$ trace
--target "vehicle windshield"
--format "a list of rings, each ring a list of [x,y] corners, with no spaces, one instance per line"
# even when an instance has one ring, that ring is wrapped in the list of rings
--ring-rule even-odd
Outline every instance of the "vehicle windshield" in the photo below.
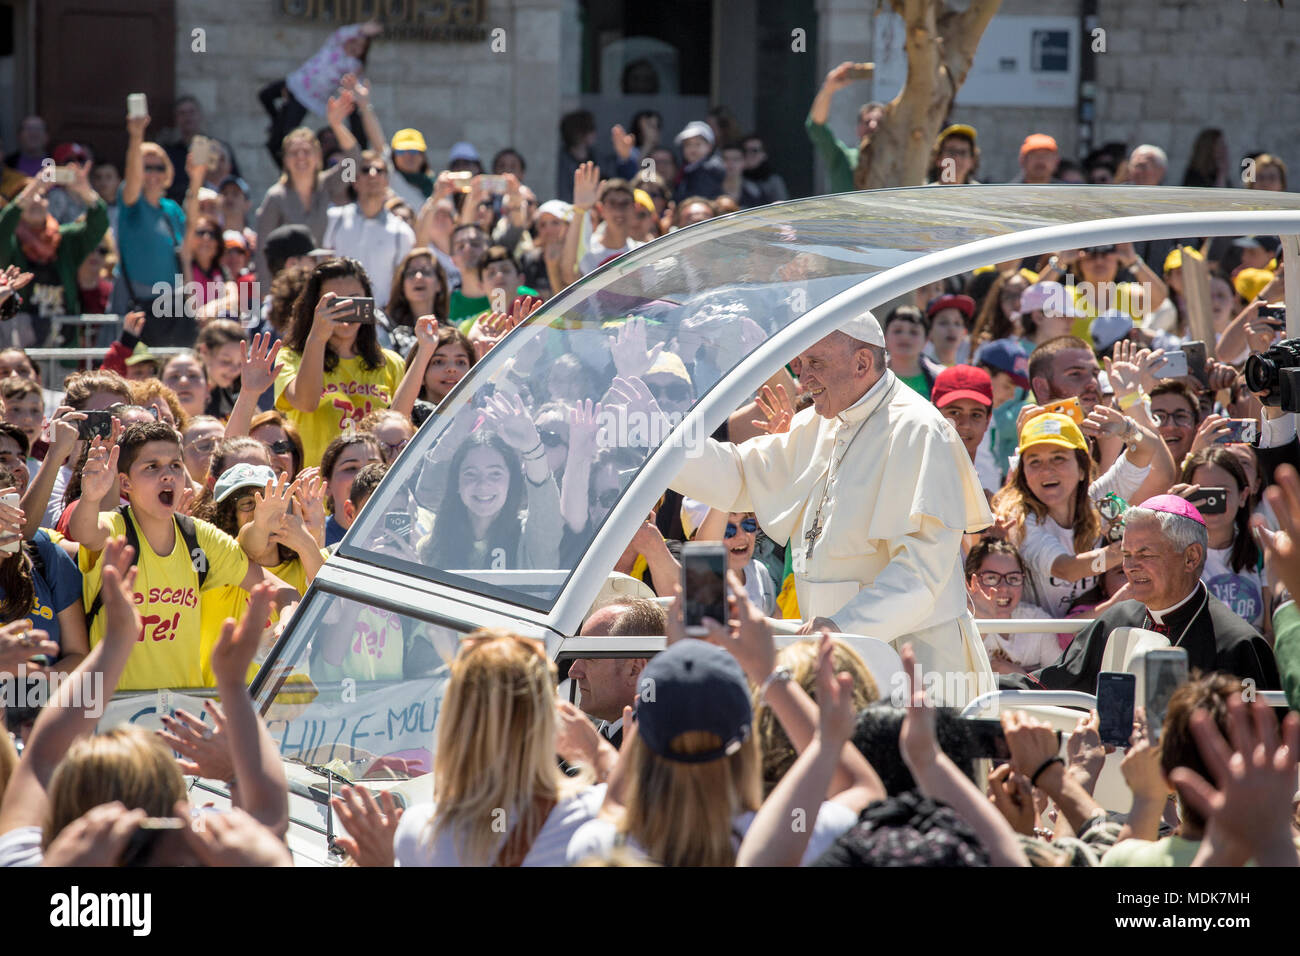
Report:
[[[455,630],[383,608],[317,590],[302,608],[289,639],[278,643],[261,670],[254,701],[284,758],[311,766],[323,767],[347,779],[403,779],[431,772],[435,726],[452,661],[463,635]]]
[[[1214,210],[1288,208],[1294,204],[1263,193],[1230,200],[1198,190],[1050,186],[964,188],[958,201],[950,190],[937,187],[838,195],[770,206],[689,227],[625,255],[556,296],[489,353],[439,406],[392,470],[341,545],[341,555],[543,612],[550,611],[568,578],[631,482],[666,436],[655,432],[661,410],[674,425],[745,357],[769,338],[827,300],[877,274],[934,252],[1038,227],[1129,216]],[[545,477],[537,477],[538,460],[545,460]]]

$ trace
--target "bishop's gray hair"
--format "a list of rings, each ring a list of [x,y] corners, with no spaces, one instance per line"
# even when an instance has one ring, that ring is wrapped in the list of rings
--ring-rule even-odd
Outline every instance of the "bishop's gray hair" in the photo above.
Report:
[[[1139,507],[1132,507],[1124,513],[1125,524],[1140,520],[1150,520],[1159,524],[1162,536],[1172,544],[1178,551],[1183,552],[1192,544],[1199,544],[1202,550],[1201,567],[1197,569],[1199,573],[1203,569],[1208,550],[1208,531],[1205,525],[1190,518],[1181,515]]]

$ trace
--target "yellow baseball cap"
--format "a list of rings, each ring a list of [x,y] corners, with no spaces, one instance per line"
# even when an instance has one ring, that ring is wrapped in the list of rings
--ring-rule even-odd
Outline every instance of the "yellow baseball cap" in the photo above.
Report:
[[[1233,279],[1233,286],[1237,293],[1248,302],[1253,301],[1274,278],[1274,273],[1269,270],[1246,268],[1238,271]]]
[[[427,152],[426,140],[419,131],[413,128],[406,128],[398,131],[392,136],[391,147],[394,151],[412,151]]]
[[[1055,413],[1045,413],[1034,417],[1026,422],[1020,434],[1018,453],[1023,455],[1027,449],[1038,444],[1049,444],[1086,451],[1088,447],[1085,439],[1077,424],[1068,416]]]
[[[1181,268],[1184,253],[1193,259],[1200,261],[1204,261],[1204,256],[1197,250],[1189,246],[1185,246],[1180,248],[1176,247],[1169,252],[1163,264],[1163,272],[1167,273],[1174,269]]]
[[[635,189],[633,193],[635,203],[640,206],[646,209],[653,214],[656,210],[653,200],[647,192],[641,189]]]
[[[975,128],[969,125],[963,124],[954,124],[948,126],[940,132],[936,140],[936,144],[941,144],[948,136],[957,135],[967,138],[974,145],[977,141],[977,136]]]

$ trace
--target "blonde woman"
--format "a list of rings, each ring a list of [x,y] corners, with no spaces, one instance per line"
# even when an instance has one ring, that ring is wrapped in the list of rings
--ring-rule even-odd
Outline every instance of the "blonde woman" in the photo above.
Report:
[[[323,240],[328,222],[328,210],[332,205],[347,203],[347,184],[341,175],[346,168],[357,174],[360,167],[360,146],[345,122],[354,107],[351,92],[345,91],[328,100],[326,116],[345,158],[338,163],[325,170],[320,142],[312,131],[304,126],[294,129],[283,137],[283,171],[278,182],[270,187],[256,213],[256,233],[265,238],[277,227],[287,224],[307,225],[318,244]],[[258,280],[268,289],[273,278],[260,242],[256,257]]]
[[[433,777],[433,802],[412,807],[403,814],[393,840],[397,866],[551,866],[564,864],[566,847],[577,829],[594,818],[606,793],[603,785],[592,787],[584,777],[569,778],[557,767],[556,672],[541,643],[502,630],[484,629],[466,637],[452,667],[437,727]]]
[[[735,866],[738,848],[763,801],[760,750],[754,732],[750,684],[768,702],[800,752],[814,740],[819,718],[817,706],[776,662],[775,643],[760,613],[744,597],[743,587],[732,572],[733,607],[741,624],[733,631],[713,627],[707,642],[680,637],[680,601],[669,611],[670,646],[650,661],[641,673],[634,725],[625,709],[625,734],[613,788],[623,803],[621,810],[607,801],[613,820],[600,818],[582,826],[568,847],[569,863],[607,854],[625,844],[664,866]],[[810,863],[856,822],[859,812],[871,801],[885,795],[877,774],[855,749],[842,747],[829,790],[836,795],[817,806],[806,822],[810,835],[801,862]]]

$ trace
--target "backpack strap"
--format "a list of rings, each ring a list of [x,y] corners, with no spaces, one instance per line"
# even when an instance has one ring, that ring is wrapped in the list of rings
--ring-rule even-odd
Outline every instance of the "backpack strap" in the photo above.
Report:
[[[196,526],[192,517],[178,514],[174,516],[180,535],[197,576],[200,592],[208,575],[209,568],[205,553],[198,543]],[[123,517],[126,542],[134,551],[135,557],[132,562],[133,567],[138,560],[140,549],[139,535],[130,513],[129,505],[122,505],[116,510]],[[90,624],[103,606],[102,591],[96,594],[87,613],[87,620]]]

